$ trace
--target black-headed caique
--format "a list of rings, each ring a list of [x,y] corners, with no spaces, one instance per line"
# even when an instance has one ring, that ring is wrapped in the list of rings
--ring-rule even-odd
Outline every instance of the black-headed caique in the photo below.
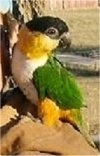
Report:
[[[48,16],[39,17],[32,20],[23,25],[19,32],[18,41],[14,50],[12,61],[12,72],[15,80],[22,91],[31,102],[32,103],[38,106],[38,111],[39,117],[44,124],[51,126],[57,124],[60,118],[68,121],[72,124],[76,126],[89,140],[85,122],[82,116],[81,109],[84,105],[83,95],[76,81],[74,76],[58,61],[54,55],[54,51],[58,48],[67,47],[70,45],[69,30],[67,25],[64,21],[59,18]]]

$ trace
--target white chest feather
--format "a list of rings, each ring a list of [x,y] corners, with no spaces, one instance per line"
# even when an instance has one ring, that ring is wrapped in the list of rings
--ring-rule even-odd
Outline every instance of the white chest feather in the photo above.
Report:
[[[46,62],[48,58],[46,56],[38,59],[34,59],[32,60],[28,59],[21,53],[19,49],[17,49],[17,46],[14,51],[13,57],[12,60],[12,73],[16,82],[20,88],[26,96],[32,103],[37,104],[38,102],[38,93],[32,81],[33,73],[39,66],[43,66]]]

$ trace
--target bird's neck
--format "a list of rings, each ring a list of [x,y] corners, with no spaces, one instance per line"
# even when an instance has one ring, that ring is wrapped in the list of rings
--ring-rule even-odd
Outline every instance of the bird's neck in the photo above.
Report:
[[[21,49],[18,49],[17,45],[14,49],[13,60],[12,58],[13,69],[15,65],[15,68],[19,68],[16,70],[21,70],[22,67],[22,71],[27,70],[29,70],[28,74],[29,73],[32,71],[32,73],[39,67],[44,66],[48,59],[49,59],[47,55],[43,55],[43,56],[37,59],[37,58],[32,59],[26,58],[26,56],[19,50]]]
[[[18,49],[20,49],[20,51],[23,53],[23,55],[25,55],[25,56],[27,59],[30,59],[30,60],[35,60],[35,59],[38,59],[38,60],[41,59],[43,57],[43,58],[46,58],[49,57],[50,53],[51,53],[50,51],[46,51],[47,52],[43,51],[43,49],[40,47],[39,46],[36,46],[36,47],[28,47],[24,49],[24,46],[22,47],[22,45],[19,47],[19,44],[17,44]],[[23,50],[24,49],[24,50]]]
[[[20,51],[27,57],[25,58],[34,59],[39,59],[44,56],[49,55],[50,55],[51,52],[52,54],[52,49],[55,49],[52,47],[56,47],[55,46],[54,42],[52,45],[52,40],[47,36],[39,32],[35,32],[33,33],[29,31],[26,27],[23,27],[20,31],[18,37],[18,41],[17,45],[19,50],[20,48]]]

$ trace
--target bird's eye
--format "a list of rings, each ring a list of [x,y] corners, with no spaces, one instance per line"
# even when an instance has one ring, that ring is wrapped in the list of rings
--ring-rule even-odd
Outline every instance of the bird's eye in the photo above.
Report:
[[[49,31],[45,31],[49,34],[51,34],[51,35],[56,33],[56,30],[52,28],[50,29],[47,30]]]
[[[45,34],[53,38],[55,38],[59,36],[59,34],[58,30],[55,28],[52,27],[48,29],[45,31]]]

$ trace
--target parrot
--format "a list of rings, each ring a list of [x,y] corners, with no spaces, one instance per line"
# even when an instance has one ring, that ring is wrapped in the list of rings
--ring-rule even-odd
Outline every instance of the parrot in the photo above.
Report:
[[[71,41],[69,30],[67,23],[59,17],[47,16],[42,16],[33,19],[24,24],[20,29],[18,36],[18,40],[14,49],[12,60],[12,72],[14,79],[23,93],[30,102],[38,107],[38,116],[41,120],[43,124],[50,126],[54,126],[61,121],[66,121],[77,127],[78,129],[93,146],[93,143],[89,136],[87,123],[85,121],[82,113],[82,109],[85,105],[84,104],[84,98],[82,90],[79,85],[74,75],[64,67],[64,65],[56,58],[55,53],[58,49],[66,48],[70,47]]]

